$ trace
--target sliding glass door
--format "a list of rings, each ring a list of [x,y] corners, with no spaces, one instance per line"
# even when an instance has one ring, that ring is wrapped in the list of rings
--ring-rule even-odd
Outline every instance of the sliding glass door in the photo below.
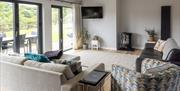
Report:
[[[61,16],[62,12],[61,14],[62,10],[61,7],[59,7],[53,6],[52,11],[52,50],[57,50],[62,49],[62,25],[61,27],[62,23],[62,14]]]
[[[19,22],[20,26],[19,24],[20,28],[19,26],[20,34],[20,52],[21,53],[29,51],[34,53],[38,53],[38,15],[39,17],[38,8],[39,8],[38,5],[28,4],[19,4]],[[25,41],[23,42],[21,42],[21,41]]]
[[[0,25],[0,37],[3,38],[2,42],[0,45],[2,45],[2,50],[4,50],[6,52],[11,52],[13,51],[19,53],[31,52],[36,53],[42,53],[42,12],[41,8],[42,8],[40,4],[28,2],[14,1],[9,2],[1,1],[0,2],[0,12],[3,12],[1,13],[0,14],[0,20],[1,18]]]
[[[68,50],[73,48],[73,21],[72,12],[72,8],[64,7],[63,8],[63,48],[64,50]]]
[[[13,50],[13,44],[14,32],[15,34],[14,29],[14,8],[13,10],[14,4],[10,2],[0,2],[0,38],[2,39],[1,41],[1,45],[0,43],[1,47],[1,51],[2,49],[1,53],[2,52],[9,50],[11,53]]]
[[[72,19],[72,9],[67,7],[53,6],[52,7],[52,49],[55,50],[61,50],[61,49],[65,51],[72,49],[73,45],[73,37],[72,22],[73,24]]]

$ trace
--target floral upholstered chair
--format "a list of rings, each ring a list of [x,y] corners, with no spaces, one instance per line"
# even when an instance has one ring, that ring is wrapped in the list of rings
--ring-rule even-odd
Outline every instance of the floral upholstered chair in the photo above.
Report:
[[[112,86],[112,91],[180,91],[180,68],[177,66],[169,63],[159,62],[155,62],[155,60],[151,59],[145,59],[143,65],[147,67],[142,67],[142,68],[144,72],[142,73],[140,73],[118,65],[113,65],[112,68],[112,79],[113,77]],[[147,63],[149,64],[146,64]]]

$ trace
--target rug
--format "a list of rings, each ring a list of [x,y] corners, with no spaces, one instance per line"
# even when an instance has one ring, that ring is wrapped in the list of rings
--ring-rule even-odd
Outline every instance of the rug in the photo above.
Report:
[[[135,64],[136,58],[139,56],[137,55],[128,54],[123,52],[122,53],[120,52],[104,51],[88,50],[78,50],[80,51],[75,51],[71,53],[67,53],[70,54],[80,56],[81,60],[79,61],[81,61],[83,66],[91,67],[93,65],[99,63],[104,63],[105,65],[105,70],[107,71],[111,71],[113,63],[114,64],[115,64],[123,66],[130,69],[135,70]]]

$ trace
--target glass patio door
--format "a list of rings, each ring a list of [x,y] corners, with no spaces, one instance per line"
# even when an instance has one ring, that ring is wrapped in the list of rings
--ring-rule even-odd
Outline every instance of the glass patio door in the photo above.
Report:
[[[0,1],[0,37],[2,40],[0,46],[1,44],[1,52],[6,52],[10,51],[8,52],[13,52],[13,47],[14,49],[13,45],[14,39],[13,41],[14,37],[14,32],[15,34],[14,29],[14,4],[10,2],[6,2]]]
[[[2,50],[6,51],[6,53],[9,52],[14,52],[12,51],[19,53],[31,52],[36,53],[42,53],[42,13],[42,9],[41,4],[33,3],[29,2],[17,1],[0,1],[0,38],[3,38],[2,43],[0,43],[1,47],[2,45]]]
[[[72,12],[72,8],[67,7],[63,7],[63,50],[69,50],[73,48],[73,21]]]
[[[20,43],[19,41],[20,47],[20,53],[30,52],[37,53],[38,53],[38,20],[39,12],[38,14],[39,9],[38,5],[31,4],[27,4],[19,3],[19,27],[20,25],[19,30],[19,37]]]
[[[71,23],[73,23],[72,18],[72,8],[57,6],[52,6],[52,50],[61,50],[66,51],[72,49],[73,45],[73,27],[72,29],[73,24]]]
[[[62,40],[63,42],[62,37],[62,8],[57,6],[52,6],[52,50],[58,50],[62,49]]]

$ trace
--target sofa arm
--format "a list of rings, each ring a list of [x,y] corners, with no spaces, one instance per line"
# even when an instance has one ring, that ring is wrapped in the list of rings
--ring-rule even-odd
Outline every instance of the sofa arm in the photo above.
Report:
[[[97,64],[93,66],[88,68],[88,69],[80,73],[73,78],[69,80],[64,84],[61,86],[61,91],[78,91],[79,87],[78,89],[78,83],[82,78],[86,76],[91,72],[94,70],[98,70],[103,71],[105,70],[105,68],[104,64],[100,63],[101,64]]]
[[[155,45],[155,43],[146,43],[145,45],[145,49],[153,49]]]
[[[136,70],[137,72],[141,72],[141,68],[142,62],[145,58],[139,57],[136,59]]]
[[[117,65],[113,65],[112,68],[112,91],[147,91],[144,87],[144,83],[141,78],[143,78],[144,75],[139,73],[139,72],[134,71],[124,67]]]
[[[172,49],[169,53],[166,59],[166,61],[173,63],[180,66],[180,56],[179,58],[180,54],[180,49]]]
[[[179,91],[179,90],[180,83],[179,85],[180,78],[179,80],[180,74],[180,70],[177,66],[173,66],[173,65],[168,67],[163,70],[151,73],[142,74],[128,69],[121,66],[115,65],[113,65],[112,69],[113,83],[112,88],[113,90],[111,91],[172,91]]]
[[[161,66],[165,64],[168,64],[168,62],[164,62],[159,60],[146,58],[142,61],[141,68],[141,73],[145,73],[147,69],[153,68],[156,67]]]

